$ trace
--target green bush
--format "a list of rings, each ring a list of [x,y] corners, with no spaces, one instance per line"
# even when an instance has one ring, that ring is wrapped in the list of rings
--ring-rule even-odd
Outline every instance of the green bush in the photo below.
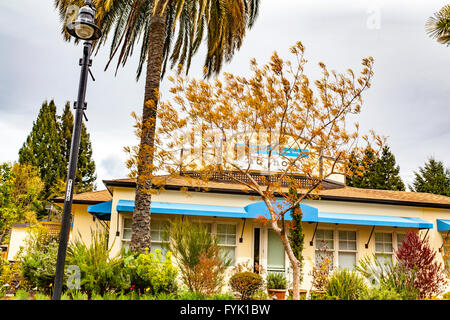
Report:
[[[26,290],[22,289],[21,289],[16,292],[14,298],[13,296],[13,300],[26,300],[29,296],[29,294]]]
[[[91,295],[95,293],[103,295],[107,292],[119,292],[130,288],[130,276],[127,274],[123,259],[119,256],[114,257],[110,257],[110,249],[108,249],[107,235],[99,232],[93,232],[91,235],[91,243],[88,247],[82,240],[78,239],[69,246],[67,252],[66,266],[74,265],[80,267],[80,290]]]
[[[388,289],[384,289],[375,287],[376,288],[371,288],[369,289],[364,293],[360,296],[360,300],[402,300],[402,296],[393,289],[392,288]]]
[[[267,285],[266,285],[268,289],[286,289],[287,285],[287,281],[285,276],[283,272],[279,272],[275,273],[268,273],[267,277],[266,278]]]
[[[363,277],[358,273],[354,271],[350,271],[346,269],[338,269],[331,275],[327,283],[326,287],[327,295],[336,297],[341,300],[356,300],[360,298],[367,290],[367,286]]]
[[[160,250],[156,249],[154,254],[147,249],[144,252],[136,255],[130,254],[124,258],[125,271],[130,274],[131,281],[133,288],[142,293],[147,293],[152,295],[163,294],[168,294],[175,293],[177,289],[176,283],[177,269],[172,262],[172,253],[168,251],[164,258]]]
[[[247,271],[242,272],[235,272],[230,279],[229,283],[233,291],[238,292],[240,300],[246,300],[251,299],[254,294],[262,287],[263,281],[262,277],[258,274],[253,272]]]
[[[442,297],[443,300],[450,300],[450,291],[449,291],[445,293],[444,293]]]
[[[231,259],[225,255],[218,243],[217,237],[211,235],[205,226],[189,222],[189,220],[184,220],[178,219],[171,222],[170,237],[170,250],[173,254],[177,262],[182,282],[190,291],[200,293],[206,296],[219,293],[224,283],[224,278],[227,267],[231,265]]]
[[[389,260],[381,261],[374,255],[368,255],[359,260],[356,270],[363,274],[369,282],[372,287],[384,291],[393,291],[400,295],[403,300],[414,300],[419,297],[419,293],[414,284],[416,277],[416,271],[408,269],[401,265],[396,264]]]
[[[25,241],[25,245],[24,250],[19,253],[20,264],[23,278],[29,287],[36,287],[46,293],[50,293],[56,270],[56,265],[58,246],[58,237],[49,233],[49,232],[44,226],[36,226],[31,228]]]

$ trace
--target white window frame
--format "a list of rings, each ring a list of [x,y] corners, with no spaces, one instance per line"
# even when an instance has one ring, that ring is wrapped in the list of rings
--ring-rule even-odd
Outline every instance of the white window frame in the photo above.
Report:
[[[325,251],[332,253],[333,263],[329,268],[335,269],[340,267],[339,258],[339,252],[348,253],[355,253],[355,260],[357,264],[360,255],[359,248],[359,230],[354,228],[341,228],[322,227],[317,229],[318,230],[333,231],[333,248]],[[339,231],[350,232],[355,232],[356,238],[355,242],[356,246],[356,250],[346,250],[340,249],[339,238]],[[314,243],[314,266],[317,263],[316,258],[316,252],[318,251],[317,246],[317,239],[315,236]]]
[[[233,247],[236,249],[234,250],[235,254],[234,257],[230,257],[234,263],[229,266],[228,268],[232,268],[236,265],[237,261],[238,253],[238,244],[239,234],[238,229],[239,231],[240,222],[234,221],[219,220],[213,219],[215,220],[209,219],[201,219],[197,218],[191,220],[191,223],[207,224],[211,224],[211,236],[217,236],[217,225],[220,224],[235,225],[236,234],[235,237],[235,245],[225,245],[219,244],[218,243],[219,247],[226,246]]]
[[[396,245],[397,240],[396,239],[396,233],[392,231],[389,231],[381,230],[379,231],[374,233],[374,252],[375,256],[384,256],[388,257],[389,256],[391,257],[391,261],[394,262],[394,258],[395,258],[394,252]],[[391,238],[392,240],[391,244],[392,250],[391,252],[377,251],[376,245],[377,241],[376,238],[376,234],[391,234]],[[383,247],[384,245],[385,241],[383,239]]]
[[[132,228],[125,228],[125,220],[127,220],[127,219],[132,221],[132,217],[124,216],[123,216],[121,220],[121,238],[122,248],[124,245],[124,243],[128,243],[128,246],[131,241],[131,237],[130,239],[126,239],[123,237],[125,233],[125,229],[129,229],[132,230]],[[151,218],[155,221],[162,222],[169,222],[169,219],[159,218]],[[165,243],[167,243],[167,241],[162,241],[158,240],[156,241],[152,239],[151,242],[154,243],[160,244]]]

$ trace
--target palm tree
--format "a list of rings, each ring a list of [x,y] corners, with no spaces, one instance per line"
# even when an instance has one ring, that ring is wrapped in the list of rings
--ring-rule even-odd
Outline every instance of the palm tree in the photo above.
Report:
[[[439,42],[443,44],[450,45],[450,5],[445,5],[440,11],[435,13],[434,16],[428,18],[426,24],[426,31],[430,37],[434,38]]]
[[[223,63],[231,60],[235,51],[240,48],[247,29],[252,27],[258,14],[259,0],[93,0],[97,9],[96,24],[100,26],[104,36],[95,45],[97,49],[107,41],[108,36],[112,36],[109,61],[106,68],[119,51],[116,71],[121,64],[125,65],[128,57],[132,55],[135,44],[141,42],[141,47],[137,75],[138,80],[146,62],[145,90],[142,117],[142,126],[137,165],[138,169],[134,212],[132,226],[131,250],[138,252],[150,247],[150,210],[155,131],[160,82],[170,62],[170,68],[183,64],[188,73],[192,57],[198,50],[204,38],[206,39],[207,51],[205,62],[205,77],[218,74]],[[63,22],[63,32],[66,40],[70,42],[70,37],[65,33],[64,27],[67,22],[72,4],[81,7],[85,0],[54,0]],[[175,42],[171,41],[176,37]]]

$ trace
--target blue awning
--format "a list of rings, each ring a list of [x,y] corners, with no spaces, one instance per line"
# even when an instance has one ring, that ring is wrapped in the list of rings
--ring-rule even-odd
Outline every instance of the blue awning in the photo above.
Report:
[[[318,212],[318,209],[308,205],[299,204],[303,215],[302,221],[313,223],[327,223],[353,225],[363,225],[429,229],[433,228],[433,224],[420,218],[358,214],[335,213],[325,212]],[[205,205],[184,203],[151,202],[151,212],[154,213],[219,217],[256,219],[260,216],[268,218],[269,212],[265,203],[261,201],[242,207]],[[108,201],[103,203],[88,207],[88,212],[103,220],[109,220],[111,215],[112,201]],[[134,200],[119,200],[116,208],[118,212],[128,212],[132,213],[134,210]],[[438,230],[450,230],[450,224],[450,220],[438,220]],[[283,200],[276,200],[274,204],[277,212],[281,212],[289,203]],[[285,216],[285,220],[291,220],[291,210]],[[445,229],[445,224],[449,229]]]
[[[344,224],[353,225],[363,225],[378,226],[399,227],[411,228],[428,229],[433,229],[433,224],[429,222],[419,218],[406,217],[390,216],[368,215],[364,214],[350,214],[338,213],[320,212],[319,217],[317,222],[322,223]]]
[[[190,215],[208,216],[223,217],[234,217],[241,218],[245,216],[246,212],[244,208],[240,207],[223,206],[205,205],[182,203],[152,202],[151,203],[151,213],[169,214]],[[118,212],[134,212],[134,200],[119,200],[116,208]]]
[[[248,218],[253,219],[262,216],[269,217],[269,212],[264,202],[262,201],[243,207],[223,206],[205,205],[182,203],[152,202],[151,205],[151,212],[154,213],[171,214],[190,215],[237,218]],[[304,221],[314,221],[317,219],[318,211],[317,209],[307,205],[301,204],[301,207]],[[118,212],[134,212],[134,200],[119,200],[116,208]],[[277,200],[275,204],[276,208],[279,211],[288,204],[282,200]],[[290,211],[285,216],[285,220],[291,220]]]
[[[110,220],[112,205],[112,201],[109,201],[101,203],[91,206],[89,206],[87,210],[88,212],[89,213],[93,215],[100,220]]]
[[[245,208],[248,218],[256,218],[259,216],[263,216],[269,218],[270,216],[269,211],[264,201],[261,201],[256,203],[248,205]],[[300,204],[300,208],[302,213],[302,221],[309,222],[316,222],[319,216],[318,209],[308,205]],[[272,202],[277,213],[281,212],[284,209],[290,204],[284,200],[277,200]],[[292,220],[291,211],[288,211],[285,215],[285,220]]]
[[[437,219],[437,230],[440,231],[446,231],[450,230],[450,220],[447,220]]]

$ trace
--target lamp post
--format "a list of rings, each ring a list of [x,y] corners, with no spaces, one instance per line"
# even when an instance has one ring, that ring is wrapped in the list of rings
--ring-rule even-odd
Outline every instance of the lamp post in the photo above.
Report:
[[[85,102],[86,88],[89,70],[91,63],[90,57],[92,49],[92,41],[101,38],[101,31],[94,23],[96,11],[92,4],[91,0],[86,0],[84,6],[79,10],[77,19],[66,26],[67,32],[72,36],[80,40],[84,40],[83,52],[83,56],[80,60],[81,71],[79,85],[77,101],[75,107],[76,109],[73,129],[66,187],[62,220],[60,234],[54,285],[54,289],[52,297],[53,300],[60,300],[63,282],[66,253],[70,228],[74,182],[76,174],[80,140],[82,120],[86,106]]]

